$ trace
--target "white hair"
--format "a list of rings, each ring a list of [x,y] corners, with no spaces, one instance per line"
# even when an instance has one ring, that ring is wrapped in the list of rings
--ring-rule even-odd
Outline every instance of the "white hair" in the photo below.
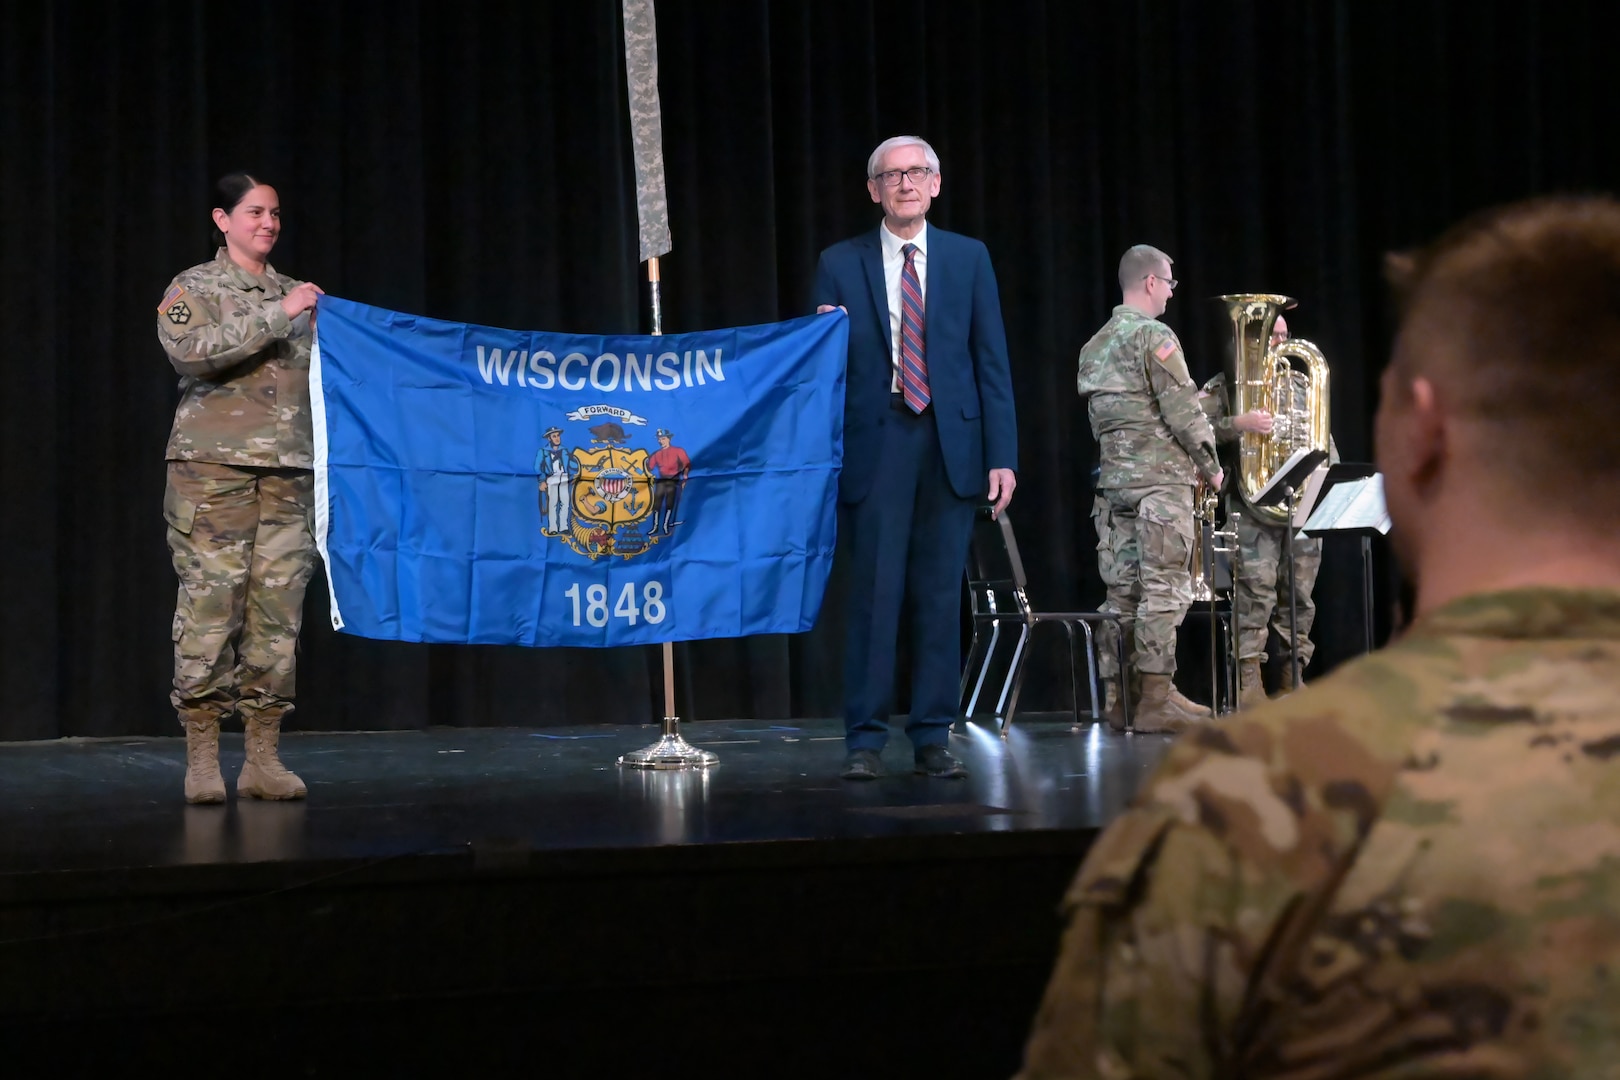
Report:
[[[868,179],[875,179],[879,166],[888,152],[901,147],[914,146],[921,148],[924,153],[928,166],[936,175],[941,172],[940,160],[930,144],[918,136],[901,135],[889,138],[880,143],[872,153],[869,159],[867,174]]]

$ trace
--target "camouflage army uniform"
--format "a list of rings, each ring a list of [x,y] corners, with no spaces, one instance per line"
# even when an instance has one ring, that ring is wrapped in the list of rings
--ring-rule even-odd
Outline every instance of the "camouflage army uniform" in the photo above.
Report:
[[[1191,603],[1190,563],[1193,537],[1193,486],[1200,475],[1211,480],[1218,471],[1214,434],[1200,404],[1176,335],[1165,325],[1128,305],[1120,305],[1080,353],[1077,388],[1088,403],[1089,422],[1100,447],[1100,470],[1093,511],[1098,540],[1099,570],[1108,592],[1102,611],[1122,616],[1128,629],[1134,629],[1133,667],[1139,672],[1174,675],[1176,632]],[[1099,668],[1105,679],[1117,675],[1112,628],[1099,632]]]
[[[1533,588],[1465,597],[1422,618],[1392,647],[1349,664],[1307,689],[1177,741],[1129,811],[1095,843],[1065,899],[1069,926],[1028,1046],[1023,1077],[1196,1078],[1591,1078],[1620,1076],[1620,592]]]
[[[168,479],[164,507],[173,562],[180,581],[173,631],[175,667],[172,701],[181,720],[218,720],[238,710],[245,719],[277,720],[292,708],[295,686],[295,648],[315,549],[311,528],[313,500],[312,447],[308,383],[311,337],[307,315],[290,321],[279,301],[299,283],[268,267],[260,279],[234,264],[222,247],[215,259],[176,276],[157,311],[158,338],[180,378],[181,396],[166,454]]]
[[[1264,523],[1234,495],[1228,501],[1228,513],[1236,515],[1237,575],[1232,598],[1238,629],[1240,659],[1264,659],[1269,633],[1274,630],[1285,654],[1293,637],[1290,615],[1289,576],[1285,565],[1286,537],[1282,527]],[[1321,562],[1322,539],[1297,536],[1294,542],[1294,580],[1297,596],[1298,634],[1297,647],[1302,669],[1309,664],[1315,646],[1309,637],[1316,610],[1312,595]],[[1219,443],[1235,442],[1240,435],[1232,425],[1224,375],[1218,375],[1204,384],[1202,400]],[[1294,371],[1295,401],[1303,402],[1310,389],[1307,375]],[[1307,422],[1305,408],[1292,409],[1280,422],[1301,425]],[[1337,449],[1330,441],[1330,464],[1340,461]]]

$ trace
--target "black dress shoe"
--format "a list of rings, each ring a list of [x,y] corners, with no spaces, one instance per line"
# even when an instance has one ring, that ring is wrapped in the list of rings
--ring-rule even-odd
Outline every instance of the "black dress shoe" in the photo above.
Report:
[[[879,752],[868,749],[857,749],[847,755],[841,778],[847,780],[875,780],[886,774]]]
[[[969,774],[962,762],[953,755],[943,745],[930,745],[918,749],[915,753],[915,773],[922,774],[937,778],[964,778]]]

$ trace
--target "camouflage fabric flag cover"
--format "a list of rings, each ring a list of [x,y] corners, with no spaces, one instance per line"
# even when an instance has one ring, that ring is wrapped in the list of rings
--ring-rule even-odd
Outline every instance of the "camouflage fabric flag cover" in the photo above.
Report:
[[[629,93],[628,97],[636,172],[640,246],[640,261],[645,262],[671,250],[661,136],[660,106],[657,82],[657,55],[656,24],[653,0],[623,0],[626,67]]]

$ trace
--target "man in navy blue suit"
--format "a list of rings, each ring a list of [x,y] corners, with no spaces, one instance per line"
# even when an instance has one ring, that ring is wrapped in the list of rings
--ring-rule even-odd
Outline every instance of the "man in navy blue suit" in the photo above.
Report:
[[[906,732],[914,748],[915,772],[956,779],[967,772],[946,746],[959,707],[961,583],[975,509],[988,500],[999,515],[1016,488],[1016,417],[997,285],[987,250],[980,241],[927,226],[926,213],[941,187],[940,160],[925,140],[899,135],[880,144],[869,159],[867,190],[884,214],[880,227],[823,251],[818,265],[814,301],[820,313],[843,309],[850,319],[839,519],[853,549],[845,664],[846,780],[870,780],[882,775],[902,610],[909,615],[913,650],[910,709]]]

